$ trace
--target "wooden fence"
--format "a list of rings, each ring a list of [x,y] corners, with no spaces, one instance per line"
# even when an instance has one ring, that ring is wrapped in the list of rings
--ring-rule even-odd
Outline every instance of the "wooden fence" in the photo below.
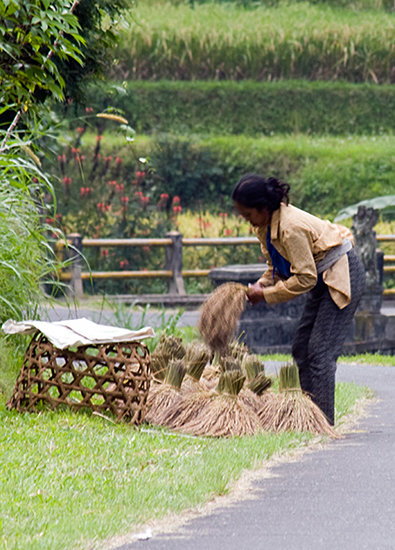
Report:
[[[68,234],[67,239],[70,246],[68,250],[71,259],[70,270],[61,273],[59,278],[63,281],[69,281],[70,291],[76,298],[83,298],[83,281],[99,279],[131,279],[154,278],[168,278],[168,294],[181,296],[185,295],[184,277],[207,277],[210,271],[209,269],[193,270],[183,270],[183,247],[194,246],[224,246],[255,245],[259,244],[258,238],[254,237],[199,238],[185,238],[179,233],[174,231],[166,234],[165,238],[102,239],[96,239],[82,238],[80,234]],[[83,262],[82,258],[83,250],[90,247],[99,247],[107,248],[120,246],[125,247],[165,247],[165,265],[163,270],[115,271],[82,271]],[[377,242],[395,242],[395,235],[377,235]],[[395,255],[384,255],[384,264],[395,264]],[[383,273],[395,273],[395,265],[384,265]],[[385,289],[383,295],[395,295],[395,289]],[[59,250],[65,244],[60,243]]]

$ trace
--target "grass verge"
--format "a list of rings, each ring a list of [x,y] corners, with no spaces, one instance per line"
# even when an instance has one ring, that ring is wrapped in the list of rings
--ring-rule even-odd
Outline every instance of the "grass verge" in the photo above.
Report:
[[[146,426],[138,429],[125,425],[116,425],[98,417],[66,412],[33,414],[20,414],[8,411],[3,402],[0,411],[0,473],[2,496],[0,500],[1,536],[0,547],[9,550],[54,550],[60,550],[97,547],[101,541],[113,536],[128,533],[150,520],[158,520],[170,513],[177,513],[202,504],[219,495],[227,494],[244,469],[258,469],[271,457],[284,454],[308,444],[314,437],[310,434],[263,434],[259,436],[229,439],[194,438],[176,435]],[[357,399],[368,396],[370,390],[350,384],[338,384],[337,389],[338,419],[351,410]]]

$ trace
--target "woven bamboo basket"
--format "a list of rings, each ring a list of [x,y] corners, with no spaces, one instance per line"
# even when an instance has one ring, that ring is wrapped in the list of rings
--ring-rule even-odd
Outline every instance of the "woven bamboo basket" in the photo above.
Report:
[[[21,412],[34,412],[46,407],[52,410],[61,406],[66,406],[75,410],[88,409],[98,412],[109,411],[116,417],[117,421],[126,420],[133,424],[139,424],[145,419],[146,403],[151,379],[149,366],[150,362],[149,351],[145,345],[137,341],[84,346],[64,350],[57,348],[41,333],[35,333],[26,351],[23,365],[18,377],[13,394],[8,402],[8,406]]]

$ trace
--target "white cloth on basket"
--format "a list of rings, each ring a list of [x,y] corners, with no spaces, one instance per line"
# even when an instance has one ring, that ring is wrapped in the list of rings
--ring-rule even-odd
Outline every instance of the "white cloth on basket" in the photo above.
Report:
[[[3,323],[2,330],[8,334],[31,334],[38,331],[45,335],[51,343],[59,349],[63,349],[82,346],[133,341],[138,341],[155,336],[154,330],[150,327],[144,327],[135,331],[124,328],[97,324],[85,318],[81,318],[56,322],[49,322],[30,320],[19,322],[10,319]]]

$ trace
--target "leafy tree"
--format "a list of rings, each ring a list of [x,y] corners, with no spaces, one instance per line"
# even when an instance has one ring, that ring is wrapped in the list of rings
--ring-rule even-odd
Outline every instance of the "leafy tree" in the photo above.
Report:
[[[40,295],[42,279],[54,270],[56,259],[49,245],[46,227],[42,222],[45,217],[45,205],[42,198],[52,192],[51,183],[42,171],[39,156],[34,144],[43,131],[41,116],[42,109],[40,96],[49,95],[60,101],[64,98],[65,81],[54,59],[60,59],[63,63],[70,59],[81,64],[83,56],[80,48],[85,42],[81,35],[79,22],[73,12],[79,0],[58,0],[54,3],[49,0],[0,0],[0,114],[4,116],[0,130],[0,221],[2,236],[2,245],[0,249],[0,278],[6,282],[0,291],[0,323],[8,316],[19,318],[36,314],[36,306]]]

